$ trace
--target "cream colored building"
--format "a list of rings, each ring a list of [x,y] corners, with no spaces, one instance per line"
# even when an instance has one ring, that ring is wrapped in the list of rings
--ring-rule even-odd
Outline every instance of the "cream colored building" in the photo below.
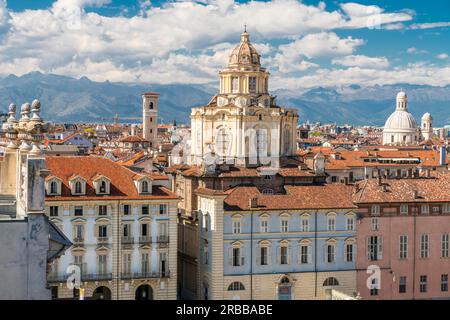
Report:
[[[200,165],[204,163],[224,163],[241,166],[278,165],[279,158],[294,155],[296,150],[295,137],[298,118],[296,109],[290,109],[277,106],[275,97],[269,95],[269,72],[261,66],[259,54],[250,42],[249,33],[245,32],[241,35],[241,41],[230,54],[228,66],[220,72],[220,92],[205,106],[191,109],[191,153],[189,159],[189,164]]]
[[[75,245],[53,265],[48,280],[55,298],[77,298],[81,293],[67,288],[66,281],[73,267],[79,267],[81,278],[81,287],[84,291],[85,299],[113,299],[164,300],[177,298],[177,205],[179,198],[169,190],[167,177],[153,174],[136,173],[105,158],[91,156],[89,157],[47,157],[46,161],[50,174],[46,179],[46,211],[51,220],[63,230]]]

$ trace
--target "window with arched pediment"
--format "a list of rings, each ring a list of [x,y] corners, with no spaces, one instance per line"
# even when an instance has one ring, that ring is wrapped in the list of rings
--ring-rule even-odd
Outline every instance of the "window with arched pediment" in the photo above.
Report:
[[[339,284],[338,280],[337,279],[333,277],[330,277],[328,278],[324,281],[323,286],[338,286]]]

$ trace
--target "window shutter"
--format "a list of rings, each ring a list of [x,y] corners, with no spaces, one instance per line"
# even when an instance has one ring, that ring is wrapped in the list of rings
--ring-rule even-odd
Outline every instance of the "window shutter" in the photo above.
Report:
[[[369,241],[370,237],[366,237],[366,252],[367,260],[369,260],[370,262],[371,256],[370,252]]]
[[[348,262],[347,259],[347,252],[348,254],[347,249],[347,245],[344,241],[344,251],[343,249],[344,253],[344,258],[343,260],[347,262]]]
[[[233,266],[233,248],[229,248],[228,251],[229,265],[232,266]]]
[[[312,263],[312,247],[313,246],[309,245],[307,247],[307,261],[308,265],[310,263]]]
[[[378,249],[379,255],[378,259],[381,260],[383,255],[382,256],[383,244],[383,239],[380,235],[378,238],[379,242],[379,247]]]
[[[298,263],[300,266],[301,262],[301,244],[299,244],[298,247],[297,261],[297,265]]]
[[[287,248],[287,263],[290,264],[291,264],[291,254],[292,250],[291,249],[291,245],[289,244]]]
[[[271,246],[268,246],[267,249],[267,265],[271,265],[272,263],[272,259]]]
[[[281,246],[280,244],[277,248],[277,264],[281,264]]]
[[[261,246],[258,246],[257,251],[256,257],[256,261],[257,265],[261,265]]]

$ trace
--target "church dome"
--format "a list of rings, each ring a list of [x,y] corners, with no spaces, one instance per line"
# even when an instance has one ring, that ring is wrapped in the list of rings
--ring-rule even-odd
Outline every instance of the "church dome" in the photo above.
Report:
[[[397,100],[399,99],[403,99],[407,98],[406,92],[402,91],[401,91],[399,92],[398,92],[397,96]]]
[[[256,50],[250,42],[249,38],[249,34],[245,31],[241,36],[241,40],[239,44],[234,48],[230,55],[229,60],[229,66],[243,65],[247,65],[260,66],[260,56]]]
[[[390,116],[387,120],[384,127],[384,130],[405,130],[407,131],[412,130],[416,130],[417,126],[417,125],[416,121],[412,114],[406,111],[398,111],[398,110],[393,113]]]

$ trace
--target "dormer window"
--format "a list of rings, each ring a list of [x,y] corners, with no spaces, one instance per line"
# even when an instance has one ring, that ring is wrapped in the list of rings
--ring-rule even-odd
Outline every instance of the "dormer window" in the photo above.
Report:
[[[149,191],[149,186],[148,181],[144,181],[146,180],[142,181],[141,188],[141,193],[148,193]]]
[[[58,178],[54,177],[49,177],[51,178],[47,180],[46,185],[46,189],[47,195],[60,195],[61,193],[61,182]]]
[[[94,186],[96,193],[97,194],[101,195],[110,194],[110,180],[106,177],[102,175],[98,174],[92,178]]]
[[[80,194],[82,193],[82,185],[80,181],[77,181],[75,184],[75,193]]]
[[[69,183],[72,194],[73,195],[82,195],[86,193],[86,184],[85,179],[79,176],[76,176],[70,179],[69,178]]]

